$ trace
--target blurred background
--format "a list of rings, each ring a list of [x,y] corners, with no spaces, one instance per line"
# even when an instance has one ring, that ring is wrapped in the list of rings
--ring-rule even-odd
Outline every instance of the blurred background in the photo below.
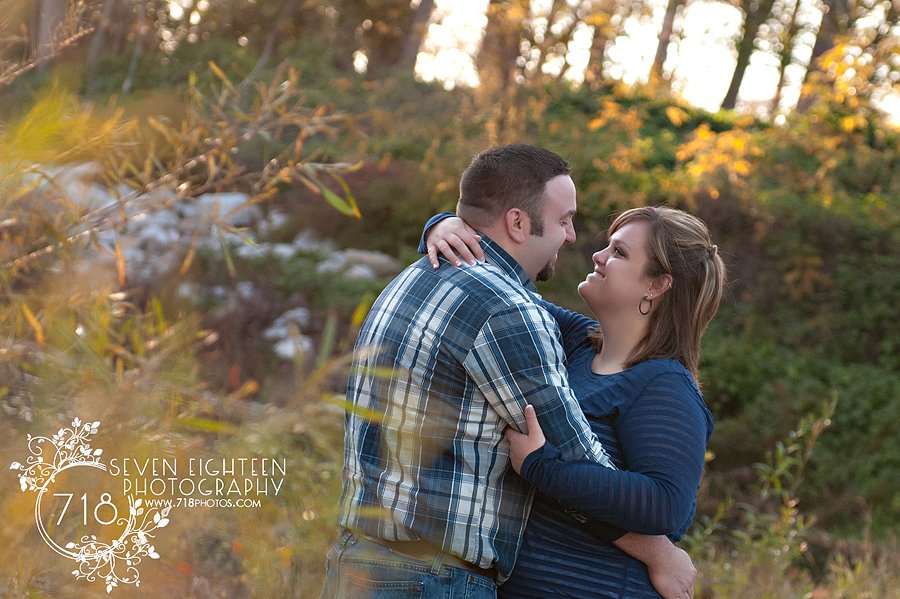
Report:
[[[856,0],[443,0],[2,0],[0,18],[0,462],[24,462],[28,436],[51,435],[77,418],[101,424],[90,442],[107,456],[154,458],[282,456],[287,464],[284,486],[252,508],[175,508],[153,541],[158,557],[140,563],[140,586],[120,581],[109,593],[127,597],[318,597],[326,553],[336,533],[347,356],[366,311],[385,283],[411,261],[426,217],[455,206],[459,175],[474,154],[491,145],[521,141],[550,148],[570,160],[578,192],[577,242],[562,252],[557,276],[540,291],[564,307],[584,311],[575,290],[616,211],[661,202],[695,212],[707,222],[729,268],[728,296],[705,338],[700,381],[716,420],[695,525],[683,543],[699,568],[697,598],[900,598],[898,530],[900,511],[900,325],[900,1]],[[0,579],[9,598],[107,596],[108,571],[93,583],[74,579],[73,563],[51,551],[34,526],[35,494],[21,489],[15,472],[7,468],[0,489]]]

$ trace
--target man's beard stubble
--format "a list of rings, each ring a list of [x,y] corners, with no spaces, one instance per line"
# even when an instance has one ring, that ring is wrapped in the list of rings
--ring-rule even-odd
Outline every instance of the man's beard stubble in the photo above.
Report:
[[[552,262],[548,262],[537,274],[535,278],[536,283],[537,282],[550,280],[554,274],[555,266]]]

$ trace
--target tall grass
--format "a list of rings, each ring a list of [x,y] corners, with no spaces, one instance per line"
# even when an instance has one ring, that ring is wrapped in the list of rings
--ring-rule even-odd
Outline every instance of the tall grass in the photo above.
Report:
[[[344,359],[324,335],[319,357],[272,371],[264,385],[209,367],[221,349],[215,331],[205,329],[203,312],[183,306],[163,290],[129,286],[129,265],[118,247],[105,248],[111,258],[105,268],[82,260],[88,254],[105,251],[96,244],[99,233],[127,229],[130,210],[164,185],[176,190],[175,199],[187,201],[205,191],[243,190],[261,204],[292,183],[306,186],[334,209],[351,216],[359,215],[351,194],[336,195],[326,181],[340,183],[335,166],[312,161],[304,146],[349,124],[346,115],[305,108],[295,72],[280,72],[271,84],[239,89],[215,68],[207,86],[193,86],[185,96],[187,108],[175,122],[127,117],[119,110],[89,106],[59,87],[41,97],[23,115],[0,125],[0,331],[0,440],[0,465],[22,460],[27,435],[48,435],[78,418],[101,422],[95,443],[109,456],[176,458],[265,456],[285,458],[287,469],[283,488],[251,508],[202,507],[172,510],[169,524],[153,541],[161,558],[141,564],[141,589],[120,584],[112,593],[127,597],[317,597],[323,579],[325,554],[335,536],[342,456]],[[899,598],[900,553],[895,542],[831,545],[823,555],[810,547],[818,531],[797,498],[805,470],[835,406],[830,402],[821,413],[805,418],[756,470],[757,483],[752,500],[724,501],[715,512],[699,519],[686,543],[699,569],[698,598]],[[73,580],[72,564],[50,550],[35,530],[33,494],[22,492],[12,471],[4,469],[0,495],[0,581],[7,597],[106,597],[106,587]],[[95,212],[63,194],[55,173],[76,161],[91,160],[104,167],[98,183],[125,190],[114,207]],[[196,248],[185,248],[171,278],[187,277],[197,265]],[[346,325],[352,331],[363,311],[357,310]],[[296,132],[294,143],[283,143],[285,131]],[[145,212],[164,208],[149,202],[139,207]]]

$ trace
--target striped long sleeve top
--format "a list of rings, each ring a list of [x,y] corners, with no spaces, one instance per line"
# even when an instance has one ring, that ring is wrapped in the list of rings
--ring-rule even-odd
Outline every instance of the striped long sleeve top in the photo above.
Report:
[[[665,534],[676,541],[685,533],[696,511],[696,492],[702,472],[706,445],[713,428],[712,418],[691,375],[678,361],[666,359],[648,360],[616,374],[598,375],[590,370],[595,351],[587,340],[588,329],[597,323],[581,315],[547,305],[561,325],[570,383],[590,424],[620,470],[596,468],[582,460],[563,460],[551,442],[526,457],[521,475],[538,488],[519,558],[511,577],[500,589],[501,598],[545,597],[550,596],[579,598],[600,597],[658,598],[643,563],[591,535],[588,529],[566,512],[573,507],[583,515],[612,523],[625,529],[646,534]]]

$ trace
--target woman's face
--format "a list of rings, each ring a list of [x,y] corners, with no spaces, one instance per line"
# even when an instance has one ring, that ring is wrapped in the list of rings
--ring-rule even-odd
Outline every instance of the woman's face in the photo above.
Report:
[[[638,314],[638,306],[652,285],[652,280],[646,273],[649,258],[647,252],[649,229],[647,221],[632,221],[620,227],[611,237],[607,247],[593,254],[594,269],[578,287],[578,291],[588,306],[600,320],[618,315],[631,315]]]

